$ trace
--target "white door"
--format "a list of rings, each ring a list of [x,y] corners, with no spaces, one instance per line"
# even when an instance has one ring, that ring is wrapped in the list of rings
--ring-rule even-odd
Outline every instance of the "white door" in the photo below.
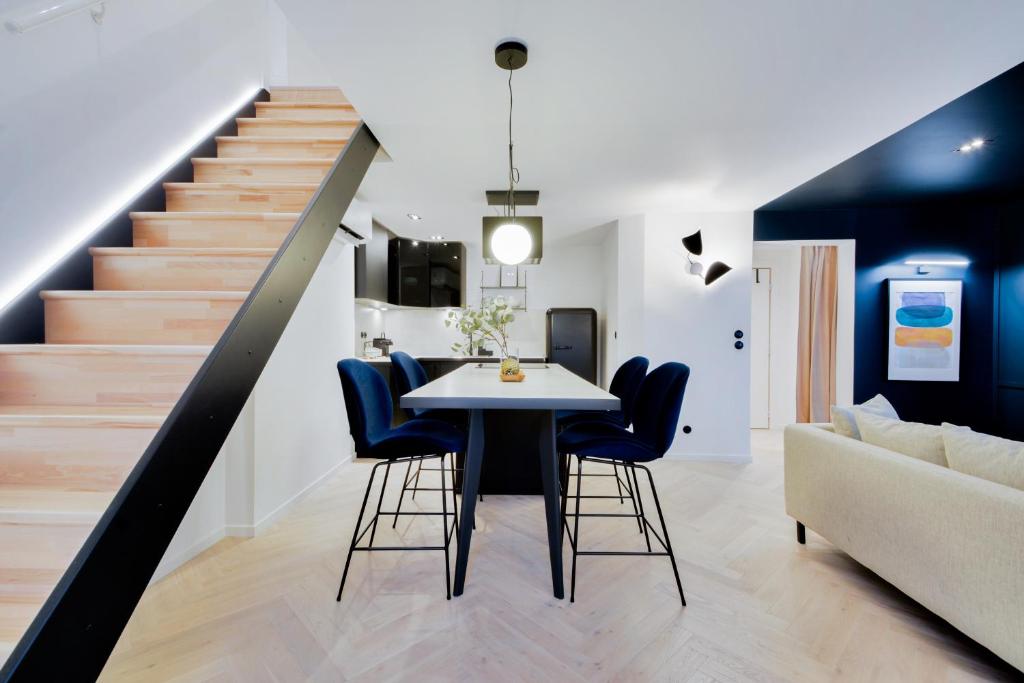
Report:
[[[751,427],[767,429],[770,425],[770,355],[771,323],[771,268],[753,268],[752,306],[751,326],[748,343],[751,361]]]

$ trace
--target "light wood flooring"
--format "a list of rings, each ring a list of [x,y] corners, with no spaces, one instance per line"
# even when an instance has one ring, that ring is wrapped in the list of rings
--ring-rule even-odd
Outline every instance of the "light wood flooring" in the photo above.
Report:
[[[371,465],[360,461],[345,467],[260,538],[225,540],[149,589],[106,667],[102,681],[161,681],[648,681],[930,681],[1019,680],[1021,675],[808,530],[807,546],[797,545],[793,523],[783,512],[781,439],[777,433],[754,432],[754,464],[740,465],[663,461],[653,465],[680,565],[689,607],[679,605],[668,561],[662,558],[583,557],[578,572],[577,603],[551,597],[541,497],[489,497],[480,505],[465,596],[445,601],[441,553],[357,553],[342,602],[334,602],[344,554]],[[628,520],[584,520],[581,542],[639,548],[642,539]],[[440,522],[402,519],[396,533],[383,523],[377,538],[413,544],[440,535]],[[614,485],[609,478],[584,480],[590,491]],[[415,504],[427,507],[433,494],[420,494]],[[593,505],[618,507],[618,502],[594,501]]]

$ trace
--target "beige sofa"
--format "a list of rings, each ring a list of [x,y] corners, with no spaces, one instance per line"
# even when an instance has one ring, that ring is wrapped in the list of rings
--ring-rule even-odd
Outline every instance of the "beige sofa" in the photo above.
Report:
[[[1024,492],[835,434],[829,425],[800,424],[785,428],[785,496],[787,513],[798,522],[798,536],[802,536],[804,524],[937,615],[1024,672]]]

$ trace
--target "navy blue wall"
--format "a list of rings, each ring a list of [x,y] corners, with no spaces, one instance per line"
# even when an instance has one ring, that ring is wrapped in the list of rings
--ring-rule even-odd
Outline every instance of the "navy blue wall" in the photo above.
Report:
[[[755,240],[830,239],[856,239],[855,400],[861,402],[880,392],[890,399],[903,419],[934,423],[949,421],[991,433],[1004,431],[996,419],[996,329],[995,320],[1000,226],[1005,212],[1002,203],[935,203],[813,211],[782,211],[762,210],[755,212]],[[961,367],[959,383],[893,381],[887,380],[887,282],[889,278],[963,279]],[[920,255],[961,256],[971,261],[969,268],[935,267],[928,276],[917,275],[913,266],[904,265],[904,260]],[[1024,362],[1019,375],[1024,388]],[[1024,288],[1024,279],[1018,279],[1018,285]]]
[[[1001,213],[999,256],[1001,266],[997,284],[998,295],[996,305],[997,336],[996,353],[997,368],[996,391],[996,415],[999,433],[1013,439],[1024,440],[1024,201],[1006,205]]]

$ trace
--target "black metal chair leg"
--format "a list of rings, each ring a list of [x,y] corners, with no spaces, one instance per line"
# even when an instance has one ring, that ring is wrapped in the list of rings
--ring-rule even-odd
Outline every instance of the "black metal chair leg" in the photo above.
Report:
[[[378,463],[371,469],[371,476],[367,485],[363,500],[357,520],[348,552],[337,596],[336,601],[340,602],[343,590],[349,570],[351,561],[367,503],[372,487],[377,468],[385,463]]]
[[[386,490],[386,486],[390,470],[391,463],[389,460],[386,464],[384,477],[382,483],[381,492],[377,504],[376,510],[373,521],[368,546],[372,548],[383,499]]]
[[[412,490],[412,499],[415,500],[415,496],[418,489],[418,485],[420,476],[422,469],[422,461],[420,461],[418,465],[416,474],[414,480]]]
[[[671,562],[681,601],[683,607],[686,606],[685,598],[676,561],[669,537],[669,535],[663,513],[657,493],[652,474],[647,467],[640,466],[647,474],[664,536],[665,547]]]
[[[620,503],[620,505],[624,503],[623,493],[621,481],[619,478],[618,469],[618,465],[613,460],[613,473],[616,480]]]
[[[409,480],[409,476],[413,462],[414,461],[410,460],[407,467],[407,472],[403,478],[403,482],[394,517],[392,528],[396,528],[397,523],[399,516],[404,495]]]
[[[456,543],[458,543],[459,535],[459,514],[456,493],[456,471],[455,462],[457,457],[455,453],[451,453],[450,470],[452,478],[452,490],[451,488],[455,526],[455,535]]]
[[[580,489],[583,476],[582,469],[582,460],[577,456],[577,467],[574,526],[571,545],[572,551],[571,586],[570,591],[570,603],[574,602],[577,560],[578,549],[580,545],[579,536],[580,504]]]
[[[570,470],[571,456],[566,453],[566,465],[562,468],[561,487],[561,517],[562,521],[561,528],[561,537],[563,542],[567,524],[566,517]]]
[[[447,511],[447,495],[444,459],[446,455],[442,455],[440,464],[442,511],[443,529],[443,542],[445,566],[446,599],[451,601],[451,584],[449,550],[448,520]],[[454,490],[454,479],[453,481],[453,492]]]
[[[648,553],[652,551],[646,519],[643,506],[642,498],[636,473],[636,468],[635,464],[630,463],[628,467],[630,472],[632,473],[635,498],[637,502],[647,549]]]
[[[638,493],[634,488],[633,482],[631,480],[629,470],[627,465],[623,463],[624,472],[626,476],[626,482],[627,492],[631,500],[634,510],[638,527],[638,533],[643,533],[645,528],[640,511],[637,506],[637,499]]]

